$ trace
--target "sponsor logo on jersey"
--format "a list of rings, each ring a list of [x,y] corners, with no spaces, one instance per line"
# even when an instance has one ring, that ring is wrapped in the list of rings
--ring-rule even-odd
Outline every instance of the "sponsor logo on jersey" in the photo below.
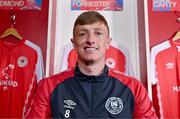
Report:
[[[23,56],[20,56],[17,61],[17,65],[20,67],[24,67],[28,64],[28,60],[27,57]]]
[[[105,105],[105,109],[106,108],[108,112],[111,112],[109,113],[116,115],[114,114],[119,114],[123,109],[123,103],[121,99],[117,97],[111,97],[106,101]]]
[[[107,58],[106,60],[106,64],[108,67],[113,69],[114,67],[115,69],[116,64],[115,60],[112,58]]]
[[[166,68],[168,69],[172,69],[175,68],[174,65],[174,63],[170,62],[166,64]]]
[[[7,90],[7,86],[16,87],[18,86],[18,82],[17,81],[7,80],[0,80],[0,86],[3,86],[3,89],[6,90]]]
[[[4,91],[8,89],[8,86],[15,87],[19,86],[18,85],[18,82],[17,81],[13,81],[11,78],[11,74],[13,71],[15,67],[13,64],[9,64],[9,65],[5,67],[2,71],[3,80],[0,80],[0,86],[3,86],[3,89]]]
[[[9,65],[5,67],[2,71],[2,75],[5,79],[9,79],[10,81],[10,74],[14,68],[15,66],[13,64],[9,64]]]
[[[64,105],[64,107],[70,109],[74,109],[74,106],[77,105],[76,103],[71,100],[64,100],[64,103],[67,105]]]

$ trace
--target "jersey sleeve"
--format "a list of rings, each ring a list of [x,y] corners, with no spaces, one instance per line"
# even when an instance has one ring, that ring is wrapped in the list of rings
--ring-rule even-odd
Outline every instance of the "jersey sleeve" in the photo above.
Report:
[[[130,76],[134,77],[135,75],[133,69],[132,63],[129,51],[128,50],[128,49],[120,44],[116,43],[118,42],[112,41],[112,44],[111,45],[116,48],[118,49],[124,54],[126,62],[124,65],[125,65],[125,69],[126,69],[124,73],[129,76]]]
[[[49,90],[50,92],[48,82],[46,82],[46,79],[44,79],[40,81],[37,88],[35,95],[33,99],[32,105],[30,109],[29,110],[29,111],[25,117],[28,118],[46,118],[50,117],[50,101],[49,96],[50,98],[49,93],[50,95]]]
[[[70,43],[68,43],[68,44],[64,46],[63,55],[61,64],[60,68],[60,72],[64,71],[68,69],[68,58],[69,54],[73,48],[73,45]]]
[[[134,106],[134,111],[133,118],[149,118],[156,119],[157,117],[154,109],[152,105],[152,103],[149,98],[146,90],[142,84],[140,83],[138,83],[136,88],[134,88],[135,101]]]
[[[156,55],[155,57],[156,52],[155,54],[155,48],[152,48],[151,51],[150,60],[151,58],[150,63],[150,76],[151,82],[152,84],[156,84],[157,80],[156,79],[156,70],[155,59]]]
[[[44,69],[43,58],[42,53],[40,48],[39,47],[37,51],[38,55],[38,60],[36,66],[36,72],[35,70],[37,77],[37,78],[38,83],[40,79],[41,80],[43,78],[44,74]]]
[[[162,51],[170,47],[170,44],[168,40],[165,41],[157,45],[152,47],[151,49],[150,60],[150,80],[153,85],[155,85],[156,84],[158,79],[157,78],[156,73],[156,71],[157,73],[156,68],[158,64],[156,64],[156,59],[158,54]]]
[[[127,53],[125,53],[126,59],[126,69],[128,69],[124,72],[129,76],[135,77],[134,76],[136,75],[134,73],[132,64],[130,54],[128,50],[126,49],[123,51]]]
[[[44,69],[43,58],[41,50],[39,46],[28,40],[26,40],[25,44],[26,42],[26,46],[27,45],[34,49],[37,53],[37,61],[35,70],[36,78],[36,79],[38,83],[40,79],[41,80],[43,78],[44,74]]]
[[[41,50],[39,46],[28,40],[26,40],[25,44],[31,47],[31,48],[35,50],[37,55],[35,56],[37,56],[35,65],[34,74],[32,81],[32,83],[29,88],[29,91],[27,93],[27,97],[25,101],[25,106],[23,108],[23,118],[26,115],[31,107],[33,98],[34,96],[34,94],[38,85],[39,81],[43,78],[44,74],[43,58]]]

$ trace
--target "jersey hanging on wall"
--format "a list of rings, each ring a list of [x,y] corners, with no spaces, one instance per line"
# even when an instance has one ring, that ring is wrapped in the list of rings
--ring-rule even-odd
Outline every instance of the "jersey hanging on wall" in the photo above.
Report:
[[[18,118],[22,118],[27,111],[31,104],[32,97],[34,94],[35,89],[39,80],[43,78],[43,60],[41,50],[38,46],[28,40],[23,39],[17,43],[13,43],[5,41],[0,39],[0,118],[12,118],[10,117]]]
[[[167,40],[151,48],[151,75],[150,79],[153,85],[152,89],[153,101],[154,106],[156,110],[157,114],[160,118],[180,118],[180,43],[171,40]]]
[[[131,59],[129,53],[127,49],[121,45],[113,41],[109,49],[107,50],[106,55],[106,65],[110,68],[115,69],[126,74],[130,76],[134,76],[133,70],[131,62]],[[63,71],[69,68],[75,67],[77,59],[78,58],[77,53],[75,49],[73,49],[73,45],[70,43],[66,45],[65,44],[63,58],[61,66],[60,71]]]

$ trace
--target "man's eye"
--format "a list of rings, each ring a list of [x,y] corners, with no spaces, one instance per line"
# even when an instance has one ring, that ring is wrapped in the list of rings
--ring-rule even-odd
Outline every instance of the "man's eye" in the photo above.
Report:
[[[85,33],[80,33],[79,36],[85,36]]]
[[[98,36],[103,34],[100,32],[96,32],[97,37]]]

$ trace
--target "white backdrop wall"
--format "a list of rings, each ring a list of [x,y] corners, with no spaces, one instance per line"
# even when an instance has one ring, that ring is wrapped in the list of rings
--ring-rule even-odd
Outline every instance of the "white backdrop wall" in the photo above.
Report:
[[[140,72],[139,74],[140,69],[139,60],[139,49],[138,34],[137,9],[137,5],[136,0],[124,0],[124,10],[122,11],[98,11],[103,14],[107,20],[110,28],[110,34],[112,38],[112,40],[114,40],[128,49],[130,53],[134,72],[135,73],[135,77],[139,78]],[[74,22],[76,18],[79,14],[83,12],[84,11],[72,11],[71,8],[71,0],[57,0],[56,19],[56,28],[55,32],[56,32],[54,47],[54,74],[58,73],[60,69],[64,45],[65,45],[70,42],[70,40],[72,37],[72,31]]]

